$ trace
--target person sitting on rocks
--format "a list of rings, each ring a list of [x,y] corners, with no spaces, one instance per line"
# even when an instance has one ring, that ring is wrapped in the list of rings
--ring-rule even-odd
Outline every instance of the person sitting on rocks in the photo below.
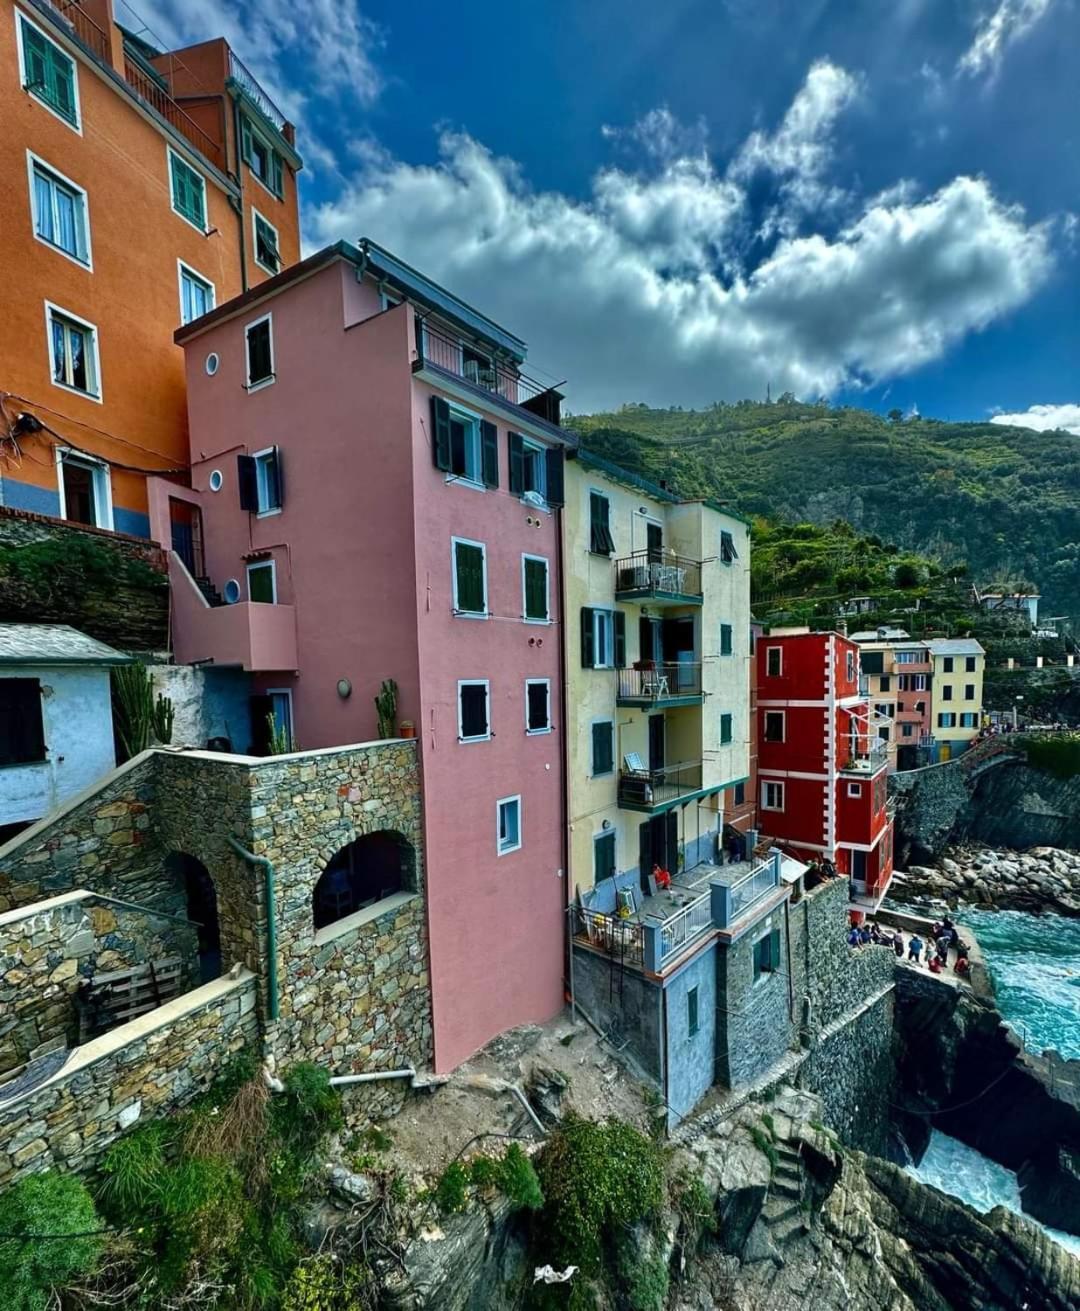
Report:
[[[853,925],[847,936],[847,941],[849,946],[857,947],[861,945],[859,929]]]
[[[908,952],[908,960],[913,962],[917,965],[921,965],[921,955],[924,944],[916,932],[909,941]]]
[[[928,967],[931,973],[938,974],[942,973],[942,961],[939,955],[931,955],[928,960]]]
[[[959,952],[953,968],[958,975],[967,976],[970,972],[970,965],[966,950],[963,952]]]
[[[872,937],[871,932],[868,926],[864,923],[859,932],[859,937],[860,945],[869,945],[872,941]]]

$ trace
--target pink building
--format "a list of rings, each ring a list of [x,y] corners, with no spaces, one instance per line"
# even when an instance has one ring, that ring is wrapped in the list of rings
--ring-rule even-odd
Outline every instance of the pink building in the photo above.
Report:
[[[176,659],[243,666],[253,674],[252,724],[233,727],[235,750],[267,748],[267,715],[303,749],[370,740],[378,733],[374,698],[385,678],[397,681],[399,726],[412,725],[421,746],[436,1068],[448,1071],[508,1026],[548,1019],[562,1006],[565,896],[563,721],[559,613],[559,529],[564,449],[575,440],[559,427],[559,394],[523,376],[524,343],[372,243],[330,247],[176,332],[186,354],[193,490],[158,480],[151,492],[152,533],[170,548]],[[342,914],[369,910],[352,905],[347,879],[342,882]]]

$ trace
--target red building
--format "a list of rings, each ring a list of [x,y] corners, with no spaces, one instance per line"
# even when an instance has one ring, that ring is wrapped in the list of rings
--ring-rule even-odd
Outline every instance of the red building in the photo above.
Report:
[[[828,859],[851,881],[858,901],[876,905],[884,895],[893,871],[893,826],[887,803],[887,744],[879,738],[870,705],[859,694],[859,650],[857,644],[836,632],[813,633],[805,629],[776,629],[756,642],[758,777],[758,825],[762,834],[801,859]]]

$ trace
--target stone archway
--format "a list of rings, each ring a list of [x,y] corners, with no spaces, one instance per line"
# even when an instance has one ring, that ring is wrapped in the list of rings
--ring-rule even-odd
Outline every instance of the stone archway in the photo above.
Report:
[[[165,865],[178,887],[183,889],[186,902],[186,915],[197,925],[198,945],[198,982],[203,984],[220,977],[222,970],[222,953],[216,887],[205,865],[195,857],[183,852],[172,852],[166,858]]]
[[[313,889],[312,898],[313,927],[317,930],[399,893],[415,891],[415,851],[409,840],[396,830],[382,830],[358,837],[338,850],[329,860]]]

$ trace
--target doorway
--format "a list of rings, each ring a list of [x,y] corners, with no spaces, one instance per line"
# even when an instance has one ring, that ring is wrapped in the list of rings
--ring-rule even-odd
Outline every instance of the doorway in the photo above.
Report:
[[[199,969],[199,983],[204,984],[220,977],[222,972],[222,955],[216,891],[211,877],[202,862],[186,853],[174,852],[167,857],[166,866],[184,889],[186,901],[186,916],[197,925]]]
[[[674,877],[678,869],[678,817],[675,809],[643,821],[639,827],[639,872],[642,895],[650,895],[649,878],[655,864],[668,870]]]
[[[648,717],[648,736],[649,768],[651,774],[663,769],[665,765],[666,726],[664,714],[655,714]]]
[[[172,549],[183,563],[193,578],[198,579],[206,577],[201,516],[200,508],[188,502],[169,498],[169,508]]]

